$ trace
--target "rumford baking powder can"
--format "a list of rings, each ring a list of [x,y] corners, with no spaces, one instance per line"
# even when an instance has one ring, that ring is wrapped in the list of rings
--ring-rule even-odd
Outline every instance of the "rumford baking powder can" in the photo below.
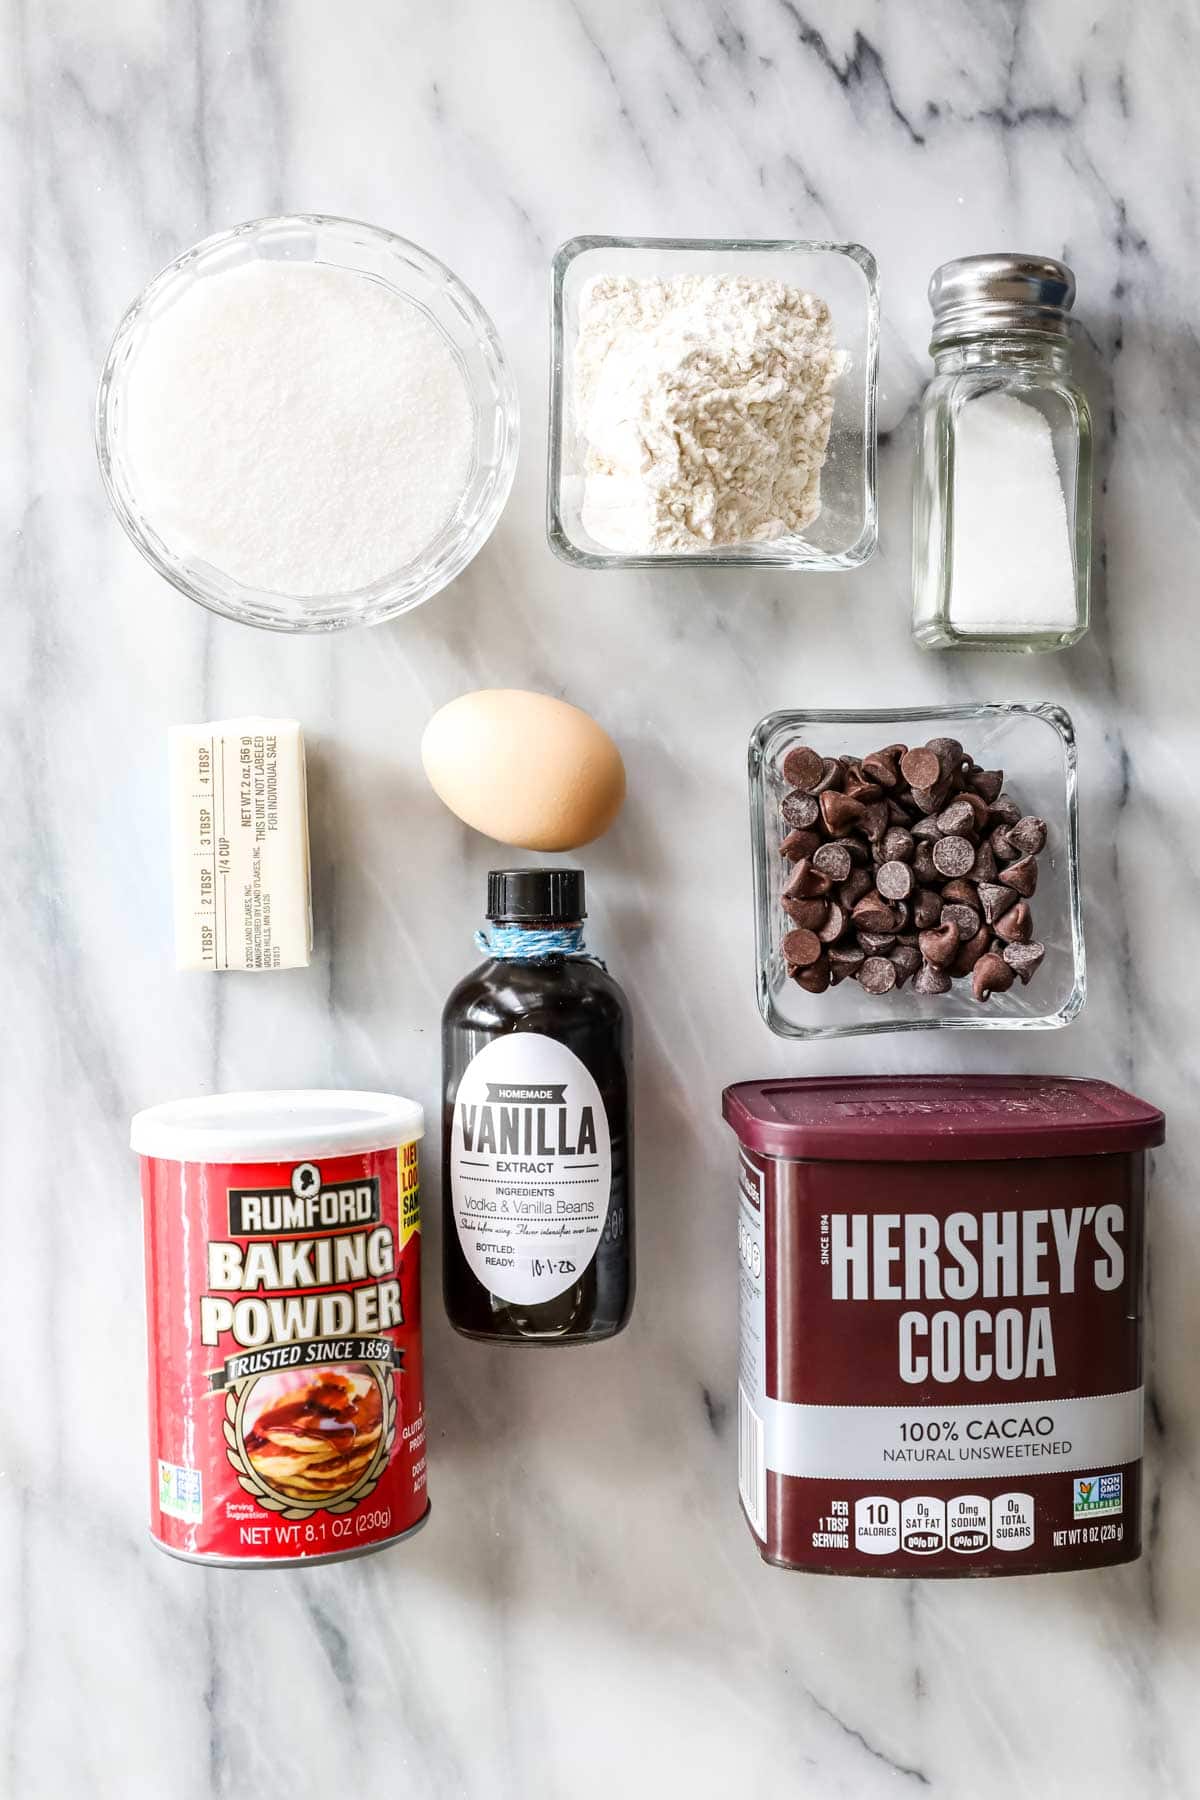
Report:
[[[421,1347],[418,1147],[423,1131],[423,1108],[410,1100],[366,1092],[300,1091],[213,1096],[155,1107],[134,1117],[131,1139],[141,1159],[145,1233],[149,1364],[151,1533],[161,1548],[188,1560],[232,1566],[283,1566],[377,1550],[418,1528],[428,1512]]]
[[[1102,1081],[974,1076],[753,1081],[726,1089],[723,1111],[740,1140],[738,1223],[740,1318],[738,1409],[739,1483],[742,1508],[764,1560],[790,1569],[869,1576],[988,1576],[1083,1569],[1131,1561],[1140,1554],[1143,1254],[1146,1152],[1164,1140],[1163,1114]]]

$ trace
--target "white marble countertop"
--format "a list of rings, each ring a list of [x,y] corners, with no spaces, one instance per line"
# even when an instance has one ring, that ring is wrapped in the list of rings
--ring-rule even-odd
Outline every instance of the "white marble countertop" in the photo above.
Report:
[[[975,1797],[1200,1794],[1196,1191],[1197,847],[1196,402],[1196,15],[1107,0],[1082,6],[683,0],[448,0],[442,5],[47,0],[6,10],[3,126],[9,202],[3,249],[6,578],[0,639],[5,1027],[0,1095],[6,1352],[0,1389],[4,1800],[380,1794],[594,1800],[608,1794]],[[215,1087],[321,1084],[392,1088],[436,1104],[438,1010],[472,952],[490,846],[455,825],[420,777],[417,738],[433,706],[472,686],[509,684],[560,692],[597,714],[625,749],[632,792],[619,826],[587,856],[595,940],[634,1001],[639,1042],[640,1301],[621,1340],[572,1357],[505,1355],[454,1338],[440,1313],[436,1148],[426,1158],[432,1524],[408,1546],[350,1564],[275,1575],[196,1570],[157,1554],[146,1538],[141,1229],[127,1118],[140,1105]],[[1147,1548],[1140,1564],[1093,1575],[924,1585],[790,1576],[761,1565],[737,1508],[734,1466],[734,1145],[718,1114],[723,1084],[760,1073],[963,1067],[1092,1073],[1125,1083],[1168,1110],[1171,1141],[1155,1160],[1150,1295]],[[100,360],[118,313],[154,270],[208,231],[273,210],[318,210],[372,219],[424,244],[459,271],[493,314],[519,375],[524,437],[515,492],[492,543],[454,587],[407,620],[329,641],[278,639],[211,618],[159,581],[110,519],[94,465],[90,413]],[[586,573],[553,559],[543,529],[549,259],[562,239],[583,232],[853,238],[879,256],[884,302],[880,553],[855,575]],[[754,1000],[743,749],[754,721],[774,707],[966,699],[1060,699],[1079,726],[1091,1000],[1069,1031],[788,1047],[759,1021]],[[907,603],[913,407],[928,372],[926,280],[941,259],[990,247],[1064,254],[1075,268],[1100,457],[1097,620],[1079,649],[1042,660],[923,655],[910,646]],[[164,741],[167,723],[254,711],[297,714],[311,735],[318,947],[311,972],[272,979],[177,977],[170,956]]]

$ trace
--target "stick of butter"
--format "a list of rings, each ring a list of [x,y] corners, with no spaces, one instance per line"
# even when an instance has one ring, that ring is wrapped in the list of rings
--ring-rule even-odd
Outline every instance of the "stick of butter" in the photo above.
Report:
[[[301,728],[296,721],[248,718],[170,728],[169,736],[176,963],[180,970],[257,970],[305,967],[310,963],[312,936],[305,756]]]

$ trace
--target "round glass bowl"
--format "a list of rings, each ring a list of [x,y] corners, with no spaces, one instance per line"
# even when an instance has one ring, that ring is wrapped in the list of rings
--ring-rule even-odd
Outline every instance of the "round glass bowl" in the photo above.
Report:
[[[1079,872],[1076,742],[1071,719],[1059,705],[979,704],[921,709],[781,711],[764,717],[751,736],[749,763],[759,1009],[770,1028],[784,1038],[815,1039],[912,1030],[1045,1030],[1068,1025],[1086,1002],[1086,973]],[[875,998],[852,979],[819,995],[809,994],[788,977],[780,946],[790,925],[779,902],[790,867],[782,856],[781,802],[788,788],[779,770],[784,753],[794,744],[807,743],[823,755],[862,757],[888,743],[920,744],[940,735],[953,735],[984,767],[1004,769],[1006,788],[1023,811],[1046,820],[1047,844],[1038,861],[1039,879],[1032,905],[1036,938],[1046,945],[1046,959],[1027,987],[1018,982],[984,1004],[974,1000],[969,982],[959,981],[944,996],[921,996],[909,986]]]
[[[253,221],[204,240],[164,269],[131,305],[118,326],[102,373],[97,402],[96,433],[100,468],[113,509],[126,532],[148,561],[179,590],[213,611],[248,624],[283,631],[327,631],[388,620],[428,600],[464,570],[495,528],[512,487],[518,447],[518,406],[515,383],[493,325],[475,297],[448,268],[414,244],[372,225],[319,215],[291,215]],[[382,284],[407,299],[440,331],[460,367],[474,410],[474,444],[465,488],[450,518],[414,560],[365,587],[306,597],[251,588],[165,540],[140,503],[126,455],[126,405],[130,373],[155,324],[195,282],[225,273],[255,259],[277,259],[345,269]]]

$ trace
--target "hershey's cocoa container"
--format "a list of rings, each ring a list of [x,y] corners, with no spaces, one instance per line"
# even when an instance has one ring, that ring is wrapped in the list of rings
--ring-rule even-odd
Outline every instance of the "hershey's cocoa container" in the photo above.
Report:
[[[824,1573],[911,1577],[1043,1573],[1133,1561],[1140,1553],[1143,1253],[1146,1151],[1164,1140],[1163,1114],[1102,1081],[968,1075],[743,1082],[725,1090],[724,1113],[740,1140],[738,1251],[740,1255],[739,1482],[743,1510],[765,1561]]]
[[[417,1528],[428,1514],[421,1342],[418,1147],[424,1112],[417,1102],[388,1095],[317,1090],[211,1096],[154,1107],[133,1118],[131,1140],[141,1159],[145,1233],[149,1363],[151,1533],[161,1548],[189,1560],[232,1566],[281,1566],[378,1550]]]

